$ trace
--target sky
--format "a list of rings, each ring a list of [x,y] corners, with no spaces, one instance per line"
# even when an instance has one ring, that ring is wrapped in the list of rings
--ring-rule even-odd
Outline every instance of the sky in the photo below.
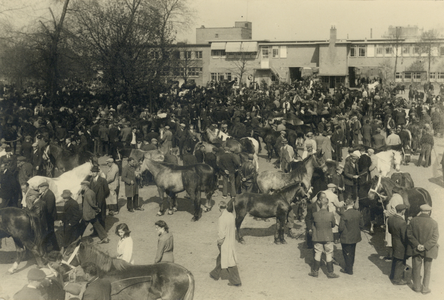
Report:
[[[378,38],[385,33],[389,25],[398,26],[416,25],[421,28],[427,29],[444,29],[444,1],[409,0],[399,1],[394,0],[374,1],[351,0],[347,1],[332,0],[328,1],[322,0],[305,1],[301,0],[185,0],[195,12],[194,23],[188,31],[180,33],[177,38],[180,41],[186,40],[190,43],[195,43],[195,29],[203,25],[207,27],[233,27],[235,21],[252,21],[253,40],[278,40],[282,41],[295,40],[311,40],[328,39],[330,26],[336,25],[338,39],[357,39],[370,38],[370,32],[372,28],[373,38]],[[23,26],[27,24],[36,24],[36,18],[50,19],[48,7],[51,6],[55,12],[60,11],[63,0],[0,0],[0,23],[4,18],[16,26]],[[6,9],[24,7],[24,9],[10,11]]]
[[[196,11],[196,17],[195,26],[186,34],[182,34],[178,39],[186,39],[191,43],[195,42],[195,29],[203,25],[207,27],[234,27],[234,22],[244,20],[252,22],[254,40],[266,39],[271,40],[293,40],[328,39],[329,30],[332,25],[336,26],[338,38],[343,39],[347,38],[356,39],[370,38],[370,29],[372,28],[374,39],[382,36],[390,25],[397,26],[418,25],[419,28],[429,29],[436,28],[444,28],[443,16],[444,12],[444,1],[411,1],[407,0],[401,1],[388,0],[382,1],[342,1],[332,0],[328,1],[270,0],[188,0],[190,4]]]

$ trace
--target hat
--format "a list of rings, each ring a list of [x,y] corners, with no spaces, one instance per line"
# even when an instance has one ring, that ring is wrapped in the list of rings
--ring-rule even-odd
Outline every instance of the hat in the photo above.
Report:
[[[61,196],[63,198],[67,198],[71,196],[72,196],[72,192],[69,190],[63,190],[63,192]]]
[[[224,128],[229,126],[226,124],[222,124],[222,128],[223,126]]]
[[[167,125],[166,124],[165,129],[170,129],[170,127],[171,126]]]
[[[424,204],[420,206],[420,211],[431,211],[432,209],[432,207],[431,206],[427,204]]]
[[[407,206],[403,204],[397,204],[395,208],[397,212],[400,212],[408,208],[407,207]]]
[[[361,154],[359,150],[356,150],[350,154],[352,156],[358,158],[362,155]]]
[[[308,137],[313,136],[313,132],[309,132],[305,135]]]
[[[288,144],[288,140],[287,139],[283,139],[282,143],[287,144]]]
[[[113,158],[109,158],[105,161],[108,163],[113,163],[114,161],[114,159]]]
[[[344,166],[340,164],[338,166],[337,164],[336,170],[344,169]]]
[[[81,185],[85,185],[90,186],[90,182],[85,180],[81,182]]]
[[[97,166],[93,166],[91,170],[91,172],[100,172],[99,167]]]
[[[187,126],[183,123],[180,123],[180,126],[185,127]]]
[[[38,187],[49,186],[49,183],[46,181],[41,182],[38,186]]]
[[[28,135],[24,138],[27,139],[32,139],[32,137]]]
[[[26,157],[22,156],[19,156],[17,159],[17,161],[26,161]]]
[[[279,134],[285,134],[287,133],[283,130],[279,132],[281,133]]]
[[[329,188],[336,188],[337,187],[334,183],[330,183],[326,186]]]
[[[157,139],[156,138],[152,138],[151,141],[157,141]]]
[[[28,280],[35,281],[42,281],[46,278],[46,274],[41,270],[36,268],[31,268],[33,269],[30,269],[27,276]]]

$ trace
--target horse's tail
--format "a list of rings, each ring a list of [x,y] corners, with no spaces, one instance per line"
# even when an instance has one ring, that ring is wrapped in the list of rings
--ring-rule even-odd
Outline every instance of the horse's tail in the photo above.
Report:
[[[194,277],[192,273],[188,271],[187,274],[188,279],[189,283],[188,289],[183,299],[186,300],[191,300],[194,298],[195,282]]]
[[[29,220],[32,231],[33,229],[34,235],[34,245],[36,246],[39,253],[43,254],[41,250],[42,250],[42,246],[43,238],[42,228],[39,217],[34,213],[28,210],[24,210],[25,213]],[[28,249],[31,250],[33,249]]]

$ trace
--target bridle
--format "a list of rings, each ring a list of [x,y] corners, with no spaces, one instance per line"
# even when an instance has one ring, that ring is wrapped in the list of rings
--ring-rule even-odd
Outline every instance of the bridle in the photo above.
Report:
[[[72,254],[70,256],[68,260],[69,261],[62,260],[62,264],[64,264],[72,268],[73,269],[75,268],[71,263],[74,258],[78,258],[77,259],[80,263],[79,257],[78,250],[79,252],[80,245],[80,243],[74,250]]]
[[[385,196],[379,193],[378,191],[381,185],[381,182],[382,176],[380,176],[379,175],[377,184],[375,188],[370,188],[369,192],[373,192],[374,193],[383,200],[384,200],[388,197],[386,196]]]

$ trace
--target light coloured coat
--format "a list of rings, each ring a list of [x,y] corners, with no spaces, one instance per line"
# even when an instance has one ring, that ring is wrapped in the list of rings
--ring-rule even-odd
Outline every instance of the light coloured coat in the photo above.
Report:
[[[218,244],[221,244],[221,268],[224,269],[236,266],[237,258],[235,248],[236,240],[235,235],[236,231],[235,222],[235,216],[231,213],[224,209],[218,221]]]

